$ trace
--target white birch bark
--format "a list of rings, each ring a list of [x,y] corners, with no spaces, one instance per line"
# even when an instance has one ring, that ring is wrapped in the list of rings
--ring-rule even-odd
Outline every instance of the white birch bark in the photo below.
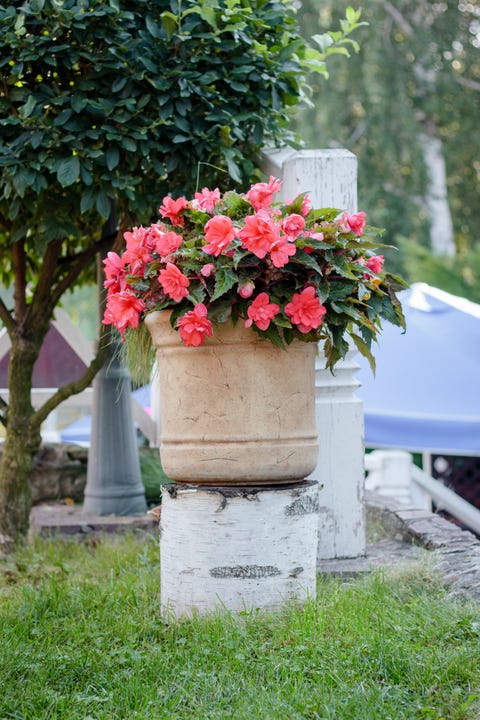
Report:
[[[163,496],[160,526],[161,586],[161,613],[179,618],[224,609],[234,612],[253,609],[276,610],[286,601],[314,598],[316,589],[316,552],[318,525],[318,484],[309,481],[294,485],[262,488],[235,487],[209,488],[187,485],[168,486]]]
[[[454,229],[448,200],[447,177],[442,141],[437,137],[428,133],[423,133],[420,138],[424,162],[428,172],[429,180],[425,202],[430,223],[430,243],[433,253],[440,256],[455,256]]]

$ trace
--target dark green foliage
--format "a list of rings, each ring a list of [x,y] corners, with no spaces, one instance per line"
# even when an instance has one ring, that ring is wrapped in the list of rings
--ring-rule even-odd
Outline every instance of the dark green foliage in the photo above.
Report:
[[[220,0],[211,3],[186,0],[181,5],[174,0],[70,0],[60,3],[50,0],[15,0],[0,4],[0,65],[3,77],[0,95],[0,214],[13,242],[28,235],[30,245],[40,252],[53,237],[81,237],[109,215],[111,198],[117,201],[122,216],[129,213],[136,222],[147,216],[166,193],[193,191],[199,170],[200,182],[240,182],[254,175],[254,155],[267,140],[289,142],[288,109],[300,100],[305,75],[301,64],[306,50],[287,0]]]

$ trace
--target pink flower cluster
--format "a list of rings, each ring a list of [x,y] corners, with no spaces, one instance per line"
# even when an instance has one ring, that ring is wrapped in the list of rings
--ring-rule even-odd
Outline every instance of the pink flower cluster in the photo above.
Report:
[[[218,190],[203,189],[192,199],[164,197],[159,209],[162,220],[147,227],[136,227],[124,234],[126,246],[122,255],[111,251],[104,262],[107,294],[107,306],[103,322],[117,327],[123,339],[128,328],[137,328],[144,314],[155,309],[171,308],[182,302],[186,311],[178,319],[176,325],[184,345],[199,346],[212,335],[213,329],[209,316],[210,307],[222,295],[228,298],[237,317],[242,318],[246,327],[254,326],[265,333],[273,323],[305,335],[322,327],[327,310],[320,300],[317,289],[322,274],[313,258],[326,233],[360,238],[365,226],[365,213],[344,214],[329,224],[309,220],[311,204],[307,194],[279,208],[273,204],[274,195],[281,189],[281,181],[271,176],[268,182],[255,183],[241,199],[251,208],[240,219]],[[364,269],[376,275],[382,270],[383,255],[364,259],[359,256],[358,261]]]

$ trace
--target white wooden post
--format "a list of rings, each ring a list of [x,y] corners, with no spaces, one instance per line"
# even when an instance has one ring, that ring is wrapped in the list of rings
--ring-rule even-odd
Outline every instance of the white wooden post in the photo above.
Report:
[[[319,451],[317,467],[311,477],[321,486],[320,498],[318,560],[347,557],[357,557],[365,554],[366,547],[365,530],[364,487],[363,404],[354,394],[359,384],[354,376],[359,366],[351,359],[355,352],[349,353],[344,361],[337,364],[334,374],[325,369],[321,347],[316,367],[316,413],[319,438]],[[280,199],[288,201],[301,192],[308,192],[314,207],[331,207],[352,212],[357,211],[357,161],[355,155],[344,149],[324,150],[301,150],[284,149],[266,151],[262,171],[284,180]]]

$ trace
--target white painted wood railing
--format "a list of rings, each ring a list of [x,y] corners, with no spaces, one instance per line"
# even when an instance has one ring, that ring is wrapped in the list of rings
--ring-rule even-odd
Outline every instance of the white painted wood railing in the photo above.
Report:
[[[410,453],[400,450],[377,450],[365,456],[365,467],[368,473],[366,481],[366,487],[388,497],[393,498],[404,504],[423,509],[431,510],[433,502],[437,509],[446,511],[474,532],[480,535],[480,510],[414,464]]]

